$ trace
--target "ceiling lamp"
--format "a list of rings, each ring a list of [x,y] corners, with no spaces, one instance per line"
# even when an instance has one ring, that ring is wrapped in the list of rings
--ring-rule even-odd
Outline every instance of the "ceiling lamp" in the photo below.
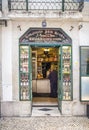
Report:
[[[49,49],[47,48],[45,49],[44,50],[44,54],[47,55],[48,55],[49,51]]]

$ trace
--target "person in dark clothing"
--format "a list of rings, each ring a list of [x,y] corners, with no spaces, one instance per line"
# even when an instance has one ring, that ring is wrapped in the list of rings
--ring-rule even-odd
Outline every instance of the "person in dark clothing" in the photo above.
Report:
[[[50,96],[53,97],[57,97],[57,85],[58,75],[56,69],[55,71],[53,67],[52,66],[50,74],[48,76],[49,81],[50,79],[50,83],[51,91]]]

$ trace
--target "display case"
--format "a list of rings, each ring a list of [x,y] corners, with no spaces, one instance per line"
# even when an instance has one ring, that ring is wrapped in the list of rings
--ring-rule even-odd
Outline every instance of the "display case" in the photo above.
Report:
[[[62,49],[62,78],[63,82],[62,80],[63,86],[63,100],[71,100],[72,98],[72,77],[71,72],[72,74],[72,69],[71,54],[71,46],[63,46]]]
[[[36,79],[37,77],[37,51],[32,51],[32,79]]]
[[[19,72],[20,70],[19,74],[20,80],[19,78],[20,92],[20,100],[29,100],[29,46],[22,46],[21,44],[20,48],[19,53],[20,51],[19,58]]]

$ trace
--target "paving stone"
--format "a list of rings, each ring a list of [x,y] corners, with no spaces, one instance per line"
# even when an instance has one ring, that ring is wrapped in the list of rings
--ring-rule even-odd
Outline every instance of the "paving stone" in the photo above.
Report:
[[[39,117],[35,116],[37,117],[33,116],[35,117],[31,116],[33,117],[5,117],[0,119],[1,121],[1,130],[89,130],[89,119],[86,117],[62,117],[64,116],[60,117],[53,117],[49,116]]]

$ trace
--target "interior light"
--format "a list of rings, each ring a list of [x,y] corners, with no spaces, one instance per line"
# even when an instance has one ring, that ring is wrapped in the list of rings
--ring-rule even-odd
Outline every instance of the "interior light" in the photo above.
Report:
[[[44,54],[47,55],[49,53],[49,49],[47,48],[44,49]]]

